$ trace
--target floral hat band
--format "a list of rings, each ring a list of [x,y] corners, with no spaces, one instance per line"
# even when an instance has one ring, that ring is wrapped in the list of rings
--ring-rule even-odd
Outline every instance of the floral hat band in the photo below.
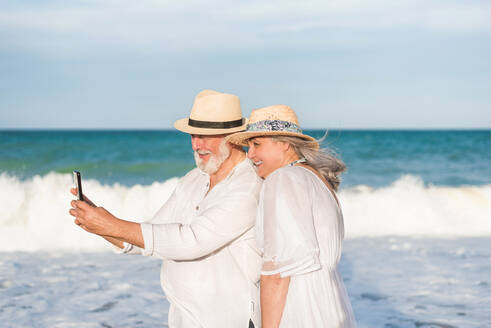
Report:
[[[298,123],[297,115],[289,106],[283,105],[275,105],[253,110],[248,120],[246,131],[235,133],[227,137],[227,140],[231,143],[243,146],[248,146],[248,140],[255,137],[278,136],[288,136],[297,137],[312,142],[314,148],[318,148],[317,140],[303,133]]]
[[[302,133],[302,131],[298,125],[292,122],[285,121],[279,120],[263,120],[253,123],[247,124],[246,131],[250,132],[267,131],[280,131],[298,133]]]

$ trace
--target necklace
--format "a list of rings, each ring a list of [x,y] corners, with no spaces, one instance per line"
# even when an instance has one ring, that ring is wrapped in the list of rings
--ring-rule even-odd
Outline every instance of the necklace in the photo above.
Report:
[[[286,165],[288,166],[293,166],[298,163],[302,163],[306,162],[306,159],[305,158],[301,158],[297,160],[289,163],[289,164]]]

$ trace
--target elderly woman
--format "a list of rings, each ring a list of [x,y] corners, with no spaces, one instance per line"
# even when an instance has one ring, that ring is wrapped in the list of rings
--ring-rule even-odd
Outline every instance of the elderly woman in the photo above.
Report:
[[[344,230],[342,213],[335,192],[340,182],[338,175],[345,170],[345,165],[325,150],[319,148],[319,143],[313,138],[302,133],[295,112],[286,105],[276,105],[255,110],[251,114],[246,131],[232,135],[227,139],[233,143],[249,147],[248,156],[256,166],[258,175],[265,179],[261,192],[256,225],[256,236],[263,253],[263,264],[260,283],[262,322],[262,328],[279,327],[283,328],[292,327],[355,327],[355,320],[343,282],[337,268],[340,260]]]

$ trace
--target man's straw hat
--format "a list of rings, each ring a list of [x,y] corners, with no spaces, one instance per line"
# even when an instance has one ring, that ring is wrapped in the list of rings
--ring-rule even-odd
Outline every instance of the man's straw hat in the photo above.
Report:
[[[227,140],[232,143],[243,146],[247,146],[247,140],[254,137],[265,136],[291,136],[300,138],[315,143],[314,148],[319,148],[316,139],[307,135],[303,134],[298,122],[297,115],[289,106],[283,105],[274,105],[258,109],[252,111],[248,121],[247,127],[245,132],[239,132],[227,137]]]
[[[245,130],[246,124],[246,119],[242,117],[241,107],[238,96],[222,93],[211,90],[203,90],[195,98],[193,106],[189,118],[180,119],[174,123],[174,127],[179,130],[190,134],[209,135],[213,135],[226,134]]]

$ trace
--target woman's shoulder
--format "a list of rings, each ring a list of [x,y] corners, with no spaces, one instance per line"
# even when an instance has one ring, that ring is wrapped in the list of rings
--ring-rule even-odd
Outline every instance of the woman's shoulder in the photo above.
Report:
[[[280,177],[288,177],[306,179],[310,179],[312,174],[312,173],[308,172],[308,169],[305,168],[299,165],[294,165],[296,166],[285,166],[278,169],[271,173],[266,179],[267,180],[271,178]]]
[[[277,184],[279,183],[292,185],[292,187],[302,188],[303,187],[308,187],[311,180],[311,174],[305,169],[299,166],[285,166],[276,170],[267,176],[263,184],[270,185]]]

